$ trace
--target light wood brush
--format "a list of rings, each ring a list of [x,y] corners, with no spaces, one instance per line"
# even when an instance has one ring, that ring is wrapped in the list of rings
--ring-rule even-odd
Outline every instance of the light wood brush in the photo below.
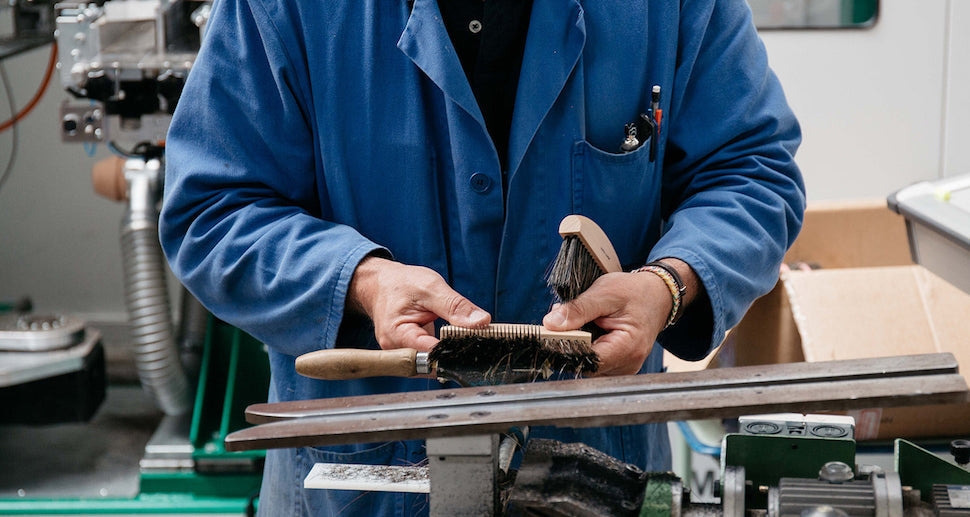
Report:
[[[589,288],[596,279],[604,274],[623,271],[614,248],[608,237],[596,223],[587,217],[579,215],[568,215],[560,222],[559,233],[563,239],[559,252],[547,275],[547,284],[564,303],[574,299]]]

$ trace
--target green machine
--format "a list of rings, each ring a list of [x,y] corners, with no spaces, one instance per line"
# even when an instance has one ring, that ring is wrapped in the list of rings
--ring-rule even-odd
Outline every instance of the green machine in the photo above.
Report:
[[[892,466],[865,464],[867,451],[857,451],[851,417],[786,413],[738,418],[738,431],[724,436],[720,449],[721,472],[717,492],[720,502],[692,502],[688,482],[671,473],[642,472],[633,465],[624,465],[581,446],[540,440],[528,446],[510,496],[510,505],[522,515],[540,517],[567,517],[599,515],[645,517],[970,517],[970,473],[965,468],[970,461],[970,441],[956,440],[950,445],[957,464],[904,440],[895,440]]]
[[[953,517],[970,516],[970,473],[965,469],[970,461],[970,441],[956,440],[950,446],[956,464],[910,442],[899,439],[893,443],[893,468],[863,464],[858,461],[852,418],[822,415],[778,414],[739,418],[739,432],[725,435],[721,447],[720,504],[691,504],[687,490],[672,490],[683,499],[669,504],[669,491],[659,492],[649,486],[639,516],[679,515],[690,516],[844,517],[849,516],[902,517]],[[660,502],[651,494],[663,493]],[[663,507],[665,512],[657,513],[657,506]]]

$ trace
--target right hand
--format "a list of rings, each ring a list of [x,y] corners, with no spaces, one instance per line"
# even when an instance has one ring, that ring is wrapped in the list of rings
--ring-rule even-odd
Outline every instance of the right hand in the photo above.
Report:
[[[434,320],[441,318],[454,325],[472,328],[482,327],[490,323],[491,316],[451,288],[441,276],[430,268],[406,265],[376,256],[368,256],[358,264],[351,282],[347,300],[347,307],[364,314],[372,320],[378,344],[384,349],[413,348],[419,351],[429,351],[439,340],[435,337]]]

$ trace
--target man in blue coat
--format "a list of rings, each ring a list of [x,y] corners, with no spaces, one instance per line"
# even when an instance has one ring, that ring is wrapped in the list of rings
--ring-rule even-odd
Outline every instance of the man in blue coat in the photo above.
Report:
[[[184,90],[169,133],[161,241],[177,277],[215,314],[269,345],[272,373],[269,400],[278,401],[435,389],[438,381],[388,378],[328,382],[303,378],[294,372],[294,357],[320,348],[432,348],[437,320],[470,327],[491,321],[543,323],[553,329],[574,329],[591,320],[608,332],[594,343],[606,375],[660,371],[662,347],[685,359],[701,359],[776,280],[779,263],[800,228],[804,202],[803,182],[793,159],[801,135],[742,0],[220,0],[215,3],[203,47]],[[302,480],[315,461],[410,465],[424,460],[421,441],[268,451],[260,506],[265,515],[406,515],[427,512],[427,498],[411,495],[302,490]],[[605,229],[627,271],[659,259],[683,278],[684,294],[672,292],[660,270],[607,274],[575,301],[554,308],[542,276],[559,249],[558,221],[571,213],[587,215]],[[663,425],[590,429],[537,429],[533,434],[587,444],[647,470],[669,469],[669,447]],[[641,113],[660,121],[656,133],[640,119]],[[676,297],[680,297],[677,323],[668,325]]]

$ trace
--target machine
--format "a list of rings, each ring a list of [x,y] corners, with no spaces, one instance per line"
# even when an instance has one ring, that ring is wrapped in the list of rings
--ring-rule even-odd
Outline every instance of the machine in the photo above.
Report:
[[[162,192],[165,135],[186,77],[198,50],[211,3],[198,0],[120,0],[54,3],[20,0],[12,2],[16,28],[10,40],[0,40],[0,52],[20,51],[56,40],[59,80],[74,100],[63,102],[59,130],[65,143],[106,144],[118,157],[94,170],[95,190],[126,205],[119,229],[126,303],[131,331],[131,346],[141,386],[162,415],[139,460],[135,495],[120,496],[103,489],[100,494],[54,498],[21,493],[16,498],[0,499],[0,514],[251,514],[261,479],[263,452],[227,452],[222,445],[226,434],[245,425],[242,419],[245,406],[265,399],[269,373],[265,347],[239,330],[213,319],[187,291],[175,297],[168,292],[168,275],[158,240],[158,207]],[[4,413],[4,421],[25,424],[89,421],[105,399],[105,360],[99,332],[73,317],[25,313],[0,314],[0,400],[21,402]]]
[[[596,378],[255,405],[246,409],[248,422],[258,425],[231,433],[225,441],[228,451],[373,442],[398,439],[426,439],[428,466],[411,467],[317,464],[304,481],[304,488],[428,492],[432,516],[534,515],[543,516],[642,515],[903,516],[904,508],[931,512],[905,515],[960,515],[970,511],[963,498],[970,488],[970,473],[902,441],[897,446],[895,472],[856,465],[853,422],[849,417],[786,415],[748,418],[743,415],[789,410],[810,411],[960,402],[967,401],[967,385],[950,353],[857,360],[785,364],[607,378]],[[720,504],[691,504],[682,480],[669,473],[648,473],[579,444],[523,439],[530,426],[547,425],[578,427],[740,417],[740,432],[726,436],[721,449]],[[960,462],[966,464],[969,442],[954,444]],[[525,442],[521,463],[514,451]]]

